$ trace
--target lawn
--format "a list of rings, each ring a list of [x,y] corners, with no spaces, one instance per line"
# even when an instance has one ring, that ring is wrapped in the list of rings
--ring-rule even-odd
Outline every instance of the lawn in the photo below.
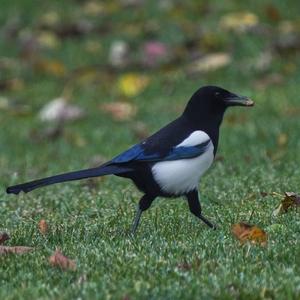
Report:
[[[11,238],[5,245],[12,246],[19,245],[35,247],[33,252],[21,255],[0,255],[0,299],[263,299],[300,299],[300,230],[299,209],[291,209],[285,214],[273,216],[273,212],[284,197],[284,192],[300,192],[300,138],[300,54],[299,3],[295,1],[254,1],[250,4],[242,1],[188,1],[184,4],[179,1],[161,1],[160,5],[149,1],[32,1],[2,0],[0,14],[0,179],[0,232],[7,232]],[[217,85],[250,97],[257,103],[253,109],[233,108],[228,112],[222,125],[217,160],[199,184],[204,214],[219,227],[214,232],[190,214],[184,199],[157,199],[143,217],[136,236],[130,236],[130,228],[138,201],[141,195],[129,181],[113,176],[92,180],[55,185],[17,196],[5,194],[5,188],[10,185],[63,172],[86,168],[118,154],[178,116],[194,91],[205,84]],[[39,110],[52,100],[63,96],[84,111],[85,116],[75,121],[66,121],[62,124],[41,121]],[[242,244],[231,234],[231,225],[241,222],[256,224],[268,234],[267,246],[249,243]],[[52,267],[47,259],[57,248],[77,263],[76,271]],[[110,56],[112,44],[121,39],[128,47],[128,61],[121,66],[111,66]],[[160,49],[168,49],[166,56],[151,63],[141,45],[152,40],[160,42]],[[199,68],[191,70],[193,62],[214,53],[223,53],[231,62],[217,62],[205,69],[205,60]],[[106,103],[126,103],[133,112],[120,118],[104,109]],[[45,236],[39,232],[38,224],[43,218],[50,226]],[[132,78],[122,87],[128,73]],[[243,12],[238,17],[229,15],[233,12]],[[131,85],[134,89],[132,93],[126,89]],[[283,196],[273,196],[274,191]]]

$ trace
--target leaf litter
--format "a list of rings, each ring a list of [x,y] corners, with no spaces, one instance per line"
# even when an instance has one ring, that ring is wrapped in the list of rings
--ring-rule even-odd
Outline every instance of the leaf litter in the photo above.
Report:
[[[9,235],[5,232],[1,232],[3,233],[0,233],[0,255],[15,254],[22,254],[30,252],[34,250],[34,248],[25,246],[3,246],[2,244],[6,242],[6,241],[10,239]]]
[[[285,192],[284,198],[281,201],[277,208],[273,211],[272,215],[275,216],[277,216],[286,213],[293,208],[299,208],[300,206],[300,195],[297,194],[293,192]],[[281,196],[282,198],[282,194],[277,196]]]
[[[76,264],[75,260],[70,259],[64,255],[63,254],[58,248],[49,258],[49,262],[51,266],[61,268],[59,269],[66,270],[70,270],[75,271],[76,269]]]
[[[231,230],[232,234],[243,244],[247,242],[249,242],[253,244],[257,244],[262,246],[266,246],[268,237],[266,232],[257,226],[256,225],[252,225],[242,222],[241,222],[233,225],[232,224]]]

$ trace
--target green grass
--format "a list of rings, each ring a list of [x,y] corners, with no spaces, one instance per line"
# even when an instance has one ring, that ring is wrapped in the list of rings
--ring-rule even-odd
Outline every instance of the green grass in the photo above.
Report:
[[[44,138],[41,142],[31,137],[34,131],[40,133],[48,126],[38,121],[37,112],[44,104],[60,95],[64,87],[64,80],[51,75],[36,73],[20,62],[20,43],[15,39],[10,40],[0,39],[0,56],[16,60],[16,67],[0,73],[0,80],[18,77],[25,81],[22,90],[2,90],[0,95],[29,107],[29,114],[15,115],[14,109],[0,110],[0,176],[1,180],[0,205],[0,231],[8,231],[12,239],[6,245],[23,245],[36,247],[34,252],[20,256],[0,256],[0,299],[215,299],[300,299],[300,230],[299,211],[293,211],[278,217],[271,216],[280,199],[269,196],[263,197],[260,192],[299,191],[300,133],[299,113],[300,77],[300,60],[299,51],[282,55],[275,54],[272,64],[264,74],[252,67],[260,53],[272,43],[277,36],[261,36],[253,33],[235,34],[215,30],[221,16],[230,11],[250,10],[258,15],[261,23],[275,28],[279,21],[270,21],[265,13],[268,2],[262,1],[249,4],[239,1],[210,1],[208,15],[203,4],[191,0],[171,16],[150,4],[134,13],[112,5],[112,13],[92,20],[111,26],[110,30],[104,35],[91,35],[63,40],[59,48],[41,51],[41,56],[62,60],[68,70],[95,64],[106,65],[110,42],[121,37],[137,47],[141,42],[150,38],[145,31],[132,31],[129,25],[141,26],[150,20],[162,27],[154,33],[155,38],[169,43],[175,47],[181,44],[186,36],[193,36],[200,25],[213,34],[216,41],[213,51],[229,51],[234,57],[233,63],[226,68],[191,78],[186,76],[183,66],[179,65],[170,70],[142,70],[152,81],[143,93],[129,100],[138,107],[138,115],[128,122],[116,122],[98,109],[99,104],[122,99],[116,89],[118,77],[123,73],[112,74],[110,80],[103,80],[106,70],[100,68],[100,79],[95,83],[73,83],[72,101],[86,110],[87,117],[74,123],[67,123],[63,136],[53,141]],[[221,130],[219,153],[224,159],[217,160],[199,185],[205,217],[218,224],[218,230],[212,231],[190,214],[183,199],[170,200],[158,199],[144,215],[137,235],[133,238],[129,233],[136,205],[141,195],[129,181],[115,177],[107,177],[96,182],[96,189],[89,188],[84,181],[53,186],[17,196],[5,194],[5,186],[56,173],[89,167],[92,156],[100,155],[109,159],[139,140],[132,129],[137,121],[145,123],[149,132],[153,132],[177,116],[192,93],[203,84],[215,84],[252,97],[257,105],[254,109],[235,108],[228,112]],[[80,1],[59,2],[7,1],[1,4],[0,23],[19,15],[23,28],[34,29],[44,11],[57,10],[67,19],[74,20],[81,14]],[[251,245],[240,245],[230,232],[231,225],[241,221],[251,222],[266,230],[269,239],[266,247]],[[66,255],[77,260],[77,270],[64,272],[49,266],[48,258],[57,247]],[[281,20],[294,20],[298,19],[297,1],[272,1],[280,13]],[[280,74],[283,78],[282,84],[274,84],[262,89],[256,88],[255,81],[272,73]],[[98,55],[86,53],[84,46],[89,39],[101,41],[102,49]],[[40,219],[46,219],[50,226],[49,234],[41,236],[36,225]],[[279,147],[277,139],[280,134],[288,134],[287,144]],[[187,269],[181,267],[184,263],[188,264]]]

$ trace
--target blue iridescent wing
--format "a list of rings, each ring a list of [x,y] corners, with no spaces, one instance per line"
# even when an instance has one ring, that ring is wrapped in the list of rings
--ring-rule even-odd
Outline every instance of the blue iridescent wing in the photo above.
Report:
[[[169,152],[165,154],[162,154],[158,152],[148,151],[143,146],[143,144],[138,144],[117,156],[110,162],[117,163],[126,163],[134,161],[141,162],[155,162],[160,161],[175,160],[193,158],[199,156],[205,152],[208,148],[211,142],[212,141],[208,140],[198,145],[192,146],[183,146],[175,147],[171,148]]]

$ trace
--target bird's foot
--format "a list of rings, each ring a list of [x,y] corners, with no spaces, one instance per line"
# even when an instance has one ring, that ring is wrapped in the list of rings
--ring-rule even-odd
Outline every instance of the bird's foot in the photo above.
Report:
[[[212,223],[206,218],[202,215],[200,213],[199,217],[204,223],[212,229],[215,230],[217,229],[216,225],[215,225]]]
[[[136,232],[140,221],[141,213],[142,215],[142,211],[138,206],[137,210],[134,220],[133,225],[132,223],[131,234],[134,235],[135,235]]]

